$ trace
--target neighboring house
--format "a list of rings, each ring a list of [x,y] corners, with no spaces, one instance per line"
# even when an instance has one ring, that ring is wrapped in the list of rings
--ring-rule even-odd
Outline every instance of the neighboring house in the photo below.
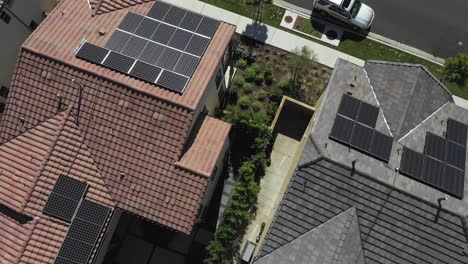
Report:
[[[225,56],[235,30],[234,26],[158,1],[91,1],[63,0],[21,47],[5,111],[0,124],[0,263],[102,263],[122,240],[121,234],[135,231],[125,226],[129,221],[156,228],[165,234],[160,237],[153,234],[150,238],[164,240],[164,245],[149,249],[151,261],[164,257],[162,263],[177,263],[185,257],[178,253],[181,243],[171,243],[178,239],[191,242],[197,230],[197,224],[203,217],[221,173],[229,144],[230,124],[207,115],[214,113],[226,88],[224,73],[230,56]],[[140,256],[138,245],[133,244],[136,251],[123,257],[133,257],[135,264]]]
[[[343,263],[396,263],[400,264],[413,263],[468,263],[468,181],[466,175],[466,153],[468,110],[455,105],[449,91],[422,66],[418,65],[373,61],[367,62],[363,68],[339,59],[336,65],[313,121],[314,125],[297,168],[260,248],[255,263],[306,263],[310,264]]]
[[[33,1],[25,0],[0,0],[0,34],[2,37],[0,44],[1,56],[0,65],[0,118],[4,109],[11,80],[14,70],[19,48],[24,41],[44,19],[47,13],[51,11],[56,4],[58,0],[37,0]]]

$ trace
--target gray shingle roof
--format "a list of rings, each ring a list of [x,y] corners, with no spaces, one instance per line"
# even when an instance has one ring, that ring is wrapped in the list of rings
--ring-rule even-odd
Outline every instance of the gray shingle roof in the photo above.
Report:
[[[446,103],[453,102],[450,92],[426,69],[420,65],[396,63],[372,61],[368,61],[365,66],[371,84],[380,103],[392,131],[397,139],[403,136],[427,117]]]
[[[437,207],[396,189],[368,176],[357,173],[351,174],[351,170],[330,160],[324,158],[298,169],[292,179],[262,246],[259,256],[264,256],[313,229],[351,207],[355,207],[358,212],[362,242],[366,264],[381,263],[396,263],[401,264],[426,263],[430,264],[443,263],[457,264],[468,263],[468,258],[463,252],[467,245],[467,239],[462,221],[460,217],[441,209],[437,223],[435,219],[437,214]]]
[[[345,264],[349,263],[358,264],[365,264],[361,242],[357,211],[355,208],[350,208],[312,230],[263,257],[255,262],[257,264]]]

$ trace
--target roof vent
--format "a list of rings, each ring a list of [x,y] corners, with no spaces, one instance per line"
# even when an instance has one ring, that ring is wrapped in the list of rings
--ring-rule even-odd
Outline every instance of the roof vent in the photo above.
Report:
[[[22,124],[25,124],[26,120],[25,116],[20,116],[19,119]]]
[[[107,31],[103,29],[99,29],[98,34],[99,32],[99,35],[103,36],[104,35],[108,32]]]
[[[119,178],[120,176],[120,180],[123,180],[125,178],[126,174],[122,172],[122,174],[121,172]]]
[[[47,70],[43,70],[41,74],[41,77],[46,80],[51,80],[52,78],[52,73],[48,72]]]
[[[125,108],[129,108],[130,104],[128,101],[121,99],[118,104],[119,106]]]
[[[157,120],[158,121],[162,121],[165,117],[165,115],[156,111],[153,113],[153,119]]]

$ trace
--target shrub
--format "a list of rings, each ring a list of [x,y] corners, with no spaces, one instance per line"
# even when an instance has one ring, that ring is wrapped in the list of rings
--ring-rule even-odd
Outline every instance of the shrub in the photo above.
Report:
[[[241,108],[245,109],[248,108],[250,102],[250,98],[247,96],[242,96],[239,100],[239,104]]]
[[[242,87],[245,82],[245,81],[244,77],[240,76],[235,76],[233,80],[233,82],[234,86],[238,87]]]
[[[271,88],[268,95],[270,100],[271,101],[276,102],[280,102],[283,96],[283,92],[282,89],[276,87],[272,87],[274,88]]]
[[[253,86],[252,84],[248,83],[244,83],[243,88],[244,92],[247,93],[247,94],[252,92]]]
[[[443,70],[446,80],[457,83],[457,84],[464,85],[466,82],[468,78],[468,54],[462,53],[461,53],[457,55],[457,56],[449,58],[446,59],[444,65],[444,70]]]
[[[278,105],[275,103],[270,103],[269,105],[268,103],[267,110],[267,114],[272,120],[275,116],[278,108]]]
[[[272,76],[273,74],[273,68],[272,66],[268,66],[268,68],[267,66],[264,73],[265,77],[268,76]]]
[[[251,69],[252,67],[256,72],[257,74],[261,72],[261,67],[258,63],[254,63],[251,65]]]
[[[260,101],[264,101],[267,96],[267,92],[264,90],[262,89],[258,91],[257,95],[257,99]]]
[[[255,77],[255,82],[257,85],[261,85],[264,80],[264,75],[262,74],[257,74]]]
[[[263,104],[259,101],[255,101],[252,105],[252,109],[255,111],[259,111],[261,109],[262,105]]]
[[[283,80],[278,83],[278,88],[282,90],[283,92],[288,90],[289,88],[289,81],[287,80]]]
[[[254,81],[257,74],[255,69],[251,67],[247,68],[244,72],[244,76],[245,80],[249,82],[253,82]]]
[[[236,67],[241,69],[245,69],[247,66],[247,61],[243,59],[239,59],[236,63]]]

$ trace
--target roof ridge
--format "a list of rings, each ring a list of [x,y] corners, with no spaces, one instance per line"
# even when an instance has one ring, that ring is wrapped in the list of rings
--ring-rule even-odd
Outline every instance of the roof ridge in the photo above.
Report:
[[[419,69],[418,76],[414,81],[411,86],[411,89],[409,93],[408,92],[409,98],[408,103],[404,106],[403,117],[401,118],[396,131],[398,134],[399,135],[404,122],[406,119],[410,105],[411,105],[414,94],[415,89],[419,79],[420,78],[421,70],[420,71]]]
[[[21,206],[20,213],[24,213],[25,208],[35,189],[39,178],[51,155],[57,143],[59,137],[66,123],[66,121],[70,115],[72,108],[72,104],[70,104],[67,110],[58,114],[59,115],[63,114],[59,124],[58,130],[53,141],[46,154],[40,167],[38,168],[37,173],[34,178],[33,186],[29,191],[27,194],[26,198],[23,202]],[[48,120],[44,121],[45,122]]]

